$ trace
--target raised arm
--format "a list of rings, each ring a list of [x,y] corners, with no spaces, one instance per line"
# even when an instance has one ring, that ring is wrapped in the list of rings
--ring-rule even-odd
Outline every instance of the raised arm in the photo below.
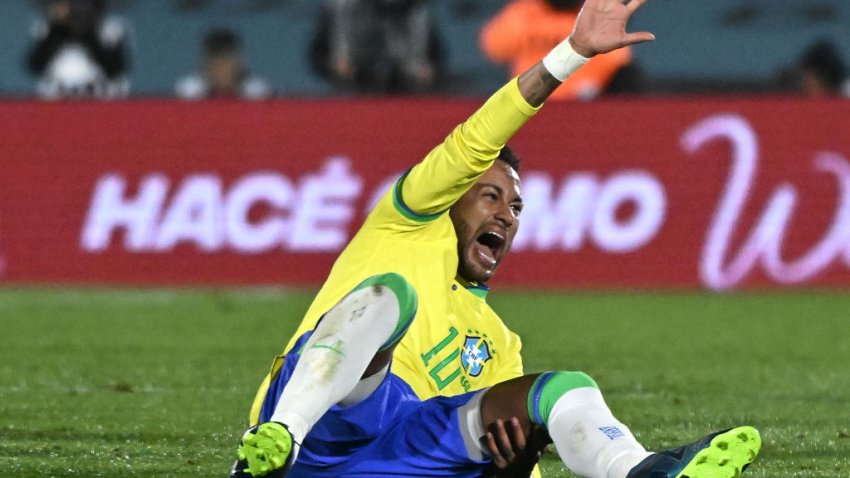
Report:
[[[525,100],[532,106],[539,107],[570,74],[594,56],[635,44],[655,40],[654,34],[647,32],[627,33],[626,29],[629,18],[648,0],[632,0],[626,3],[622,0],[587,0],[580,11],[573,31],[568,38],[554,49],[541,61],[519,77],[519,89]]]
[[[648,0],[587,0],[578,17],[572,34],[552,51],[539,63],[498,91],[475,113],[455,130],[421,162],[397,182],[393,192],[395,208],[410,220],[423,223],[435,218],[454,204],[491,165],[507,142],[525,123],[564,80],[593,56],[630,45],[653,40],[654,36],[649,32],[627,33],[626,28],[629,17]]]

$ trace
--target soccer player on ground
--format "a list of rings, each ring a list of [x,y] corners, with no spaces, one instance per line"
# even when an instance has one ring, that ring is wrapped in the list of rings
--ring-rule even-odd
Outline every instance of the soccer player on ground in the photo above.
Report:
[[[283,476],[485,476],[527,454],[534,426],[542,427],[556,446],[565,465],[577,475],[598,478],[733,478],[752,462],[761,445],[757,430],[747,426],[715,433],[685,447],[654,453],[647,452],[607,407],[594,380],[581,372],[552,372],[522,376],[518,340],[481,299],[489,279],[508,250],[517,229],[522,205],[518,164],[504,145],[563,80],[595,54],[654,39],[650,33],[625,33],[626,21],[647,0],[587,0],[570,37],[537,65],[501,89],[420,163],[402,176],[380,202],[338,260],[284,356],[278,360],[263,385],[251,414],[255,425],[243,436],[232,477]]]

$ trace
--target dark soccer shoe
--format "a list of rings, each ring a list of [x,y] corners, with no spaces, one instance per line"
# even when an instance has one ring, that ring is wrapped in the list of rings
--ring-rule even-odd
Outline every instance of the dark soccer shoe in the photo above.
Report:
[[[711,434],[694,443],[678,448],[663,451],[652,454],[630,471],[626,478],[737,478],[755,458],[761,446],[761,439],[757,430],[751,427],[743,426]]]
[[[230,473],[229,478],[283,478],[291,466],[295,455],[294,442],[288,429],[283,424],[275,422],[267,422],[249,429],[243,436],[237,453],[238,459]]]

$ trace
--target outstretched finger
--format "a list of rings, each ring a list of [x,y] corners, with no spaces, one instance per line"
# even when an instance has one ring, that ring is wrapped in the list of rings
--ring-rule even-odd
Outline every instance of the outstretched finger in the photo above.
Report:
[[[512,427],[512,431],[511,435],[514,441],[513,447],[516,451],[521,452],[526,448],[526,442],[525,435],[522,429],[519,419],[517,417],[513,417],[510,421]]]
[[[649,0],[631,0],[626,6],[630,14],[634,13],[637,10],[647,2]]]
[[[503,456],[510,462],[514,460],[516,456],[510,437],[504,423],[501,419],[497,419],[495,426],[494,425],[497,443]]]
[[[637,32],[635,33],[627,33],[623,39],[623,46],[628,46],[644,42],[655,41],[655,35],[649,32]]]
[[[507,467],[509,461],[504,457],[503,457],[499,448],[496,443],[495,438],[492,432],[487,432],[483,439],[490,454],[490,457],[494,464],[500,469]]]

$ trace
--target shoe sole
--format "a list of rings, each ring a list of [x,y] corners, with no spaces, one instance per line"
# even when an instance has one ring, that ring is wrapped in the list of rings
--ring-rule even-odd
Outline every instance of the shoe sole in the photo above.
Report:
[[[676,478],[738,478],[749,464],[753,462],[761,447],[761,438],[758,431],[754,427],[745,426],[732,429],[713,438],[708,447],[700,450]]]

